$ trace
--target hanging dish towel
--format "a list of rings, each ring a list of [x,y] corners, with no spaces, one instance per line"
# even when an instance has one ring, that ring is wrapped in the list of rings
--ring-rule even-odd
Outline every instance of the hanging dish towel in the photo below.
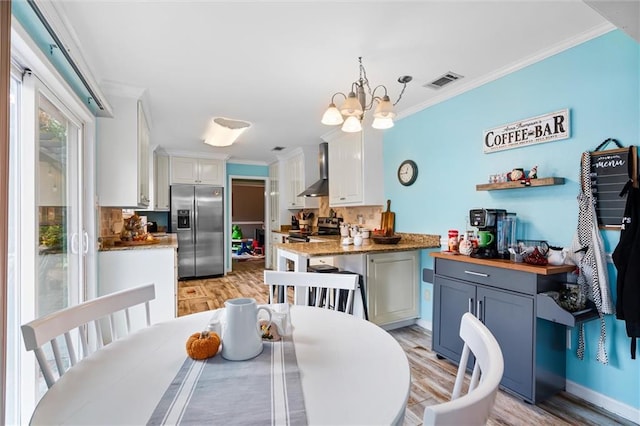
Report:
[[[630,179],[622,191],[621,196],[627,195],[627,199],[624,214],[622,221],[620,240],[612,256],[615,265],[618,271],[617,284],[616,317],[625,321],[627,334],[631,339],[630,353],[632,359],[636,359],[636,341],[640,336],[640,201],[640,189],[634,187],[631,173]]]
[[[579,211],[578,226],[572,247],[572,251],[581,253],[575,260],[579,270],[578,282],[582,287],[582,291],[587,293],[587,297],[595,303],[600,317],[601,329],[596,359],[603,364],[608,364],[608,358],[605,346],[606,333],[604,315],[614,313],[614,308],[611,297],[608,282],[604,246],[598,227],[598,223],[595,208],[595,199],[592,192],[591,171],[591,157],[589,152],[584,152],[581,158],[581,191],[578,197]],[[579,340],[577,353],[579,360],[584,358],[584,324],[581,324],[579,331]]]

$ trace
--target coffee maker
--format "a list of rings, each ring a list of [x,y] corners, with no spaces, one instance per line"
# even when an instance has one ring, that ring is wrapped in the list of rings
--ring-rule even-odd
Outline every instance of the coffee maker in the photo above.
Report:
[[[486,244],[481,246],[481,244],[474,248],[470,257],[489,259],[500,258],[504,257],[503,249],[504,241],[501,241],[499,252],[498,247],[498,237],[501,235],[498,233],[499,223],[507,217],[507,212],[503,209],[472,209],[469,213],[470,225],[477,228],[479,232],[484,231],[491,234],[490,241]],[[508,259],[508,250],[506,252]]]

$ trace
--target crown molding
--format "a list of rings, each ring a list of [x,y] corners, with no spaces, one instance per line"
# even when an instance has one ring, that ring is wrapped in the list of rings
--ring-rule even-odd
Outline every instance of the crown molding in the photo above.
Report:
[[[229,154],[221,154],[206,152],[187,151],[179,150],[168,149],[164,148],[163,150],[170,156],[175,156],[192,158],[196,158],[217,159],[225,161],[229,159]]]
[[[263,166],[267,166],[270,164],[266,161],[262,161],[246,160],[231,157],[227,159],[227,164],[235,164],[246,165]]]

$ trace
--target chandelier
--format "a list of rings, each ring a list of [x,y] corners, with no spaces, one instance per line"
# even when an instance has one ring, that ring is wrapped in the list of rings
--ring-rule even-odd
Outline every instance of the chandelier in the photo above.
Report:
[[[351,90],[348,95],[338,92],[333,95],[330,103],[322,118],[321,122],[326,125],[342,125],[341,129],[345,132],[360,132],[362,128],[362,121],[365,111],[372,109],[375,104],[372,127],[378,129],[388,129],[394,126],[393,118],[397,115],[392,109],[400,100],[408,83],[412,80],[412,76],[402,76],[397,79],[403,86],[398,99],[392,104],[387,92],[387,88],[383,85],[378,85],[372,90],[367,77],[366,71],[362,63],[362,57],[359,57],[359,79],[351,84]],[[334,101],[338,94],[345,98],[343,103],[338,109]],[[379,90],[384,92],[383,96],[375,95]]]

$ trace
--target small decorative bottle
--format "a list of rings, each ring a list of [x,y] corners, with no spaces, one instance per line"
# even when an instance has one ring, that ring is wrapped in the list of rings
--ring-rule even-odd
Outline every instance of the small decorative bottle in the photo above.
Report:
[[[458,243],[459,245],[458,236],[458,231],[456,230],[449,230],[448,233],[448,251],[453,252],[458,252]]]

